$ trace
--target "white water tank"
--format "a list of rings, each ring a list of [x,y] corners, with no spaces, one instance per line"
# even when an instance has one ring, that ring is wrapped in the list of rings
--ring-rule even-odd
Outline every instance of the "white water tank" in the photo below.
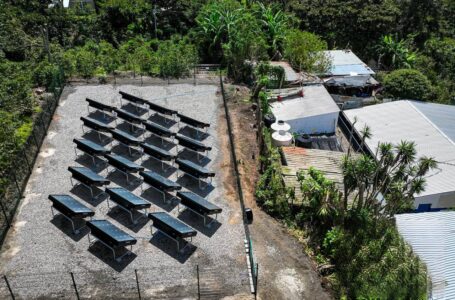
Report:
[[[273,145],[278,147],[281,146],[287,146],[292,145],[292,142],[293,138],[292,134],[286,131],[281,130],[273,133],[272,134],[272,141]]]

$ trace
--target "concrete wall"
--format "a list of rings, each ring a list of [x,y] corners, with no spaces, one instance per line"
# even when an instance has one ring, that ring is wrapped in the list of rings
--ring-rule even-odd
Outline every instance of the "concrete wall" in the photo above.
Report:
[[[314,134],[329,133],[334,133],[335,131],[338,118],[338,112],[332,112],[334,113],[322,114],[324,115],[311,116],[298,119],[288,120],[283,120],[291,125],[291,132],[300,133]]]

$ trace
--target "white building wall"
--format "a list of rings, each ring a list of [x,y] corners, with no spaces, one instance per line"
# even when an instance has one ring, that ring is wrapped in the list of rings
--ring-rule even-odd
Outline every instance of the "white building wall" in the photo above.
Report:
[[[306,117],[290,120],[282,120],[288,123],[291,127],[291,132],[296,133],[316,134],[329,133],[334,133],[335,131],[338,118],[338,112],[334,112],[326,114]]]
[[[421,204],[432,204],[431,208],[455,208],[455,191],[444,193],[443,193],[427,195],[419,197],[415,197],[414,205],[416,209]]]

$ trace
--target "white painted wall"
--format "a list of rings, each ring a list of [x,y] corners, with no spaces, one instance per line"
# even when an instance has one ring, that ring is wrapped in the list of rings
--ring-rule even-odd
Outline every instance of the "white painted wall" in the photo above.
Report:
[[[417,209],[420,204],[432,204],[431,208],[455,208],[455,191],[444,193],[443,193],[427,195],[426,196],[416,197],[414,203],[415,209],[416,207]]]

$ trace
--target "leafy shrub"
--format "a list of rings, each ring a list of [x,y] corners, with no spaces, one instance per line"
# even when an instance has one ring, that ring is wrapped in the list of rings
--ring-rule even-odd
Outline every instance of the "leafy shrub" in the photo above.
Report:
[[[432,87],[430,82],[426,76],[419,71],[411,69],[400,69],[392,72],[385,76],[383,84],[384,85],[386,94],[396,99],[426,100],[430,100],[431,92]]]
[[[157,52],[160,76],[167,78],[171,77],[178,78],[184,77],[189,75],[192,68],[197,62],[197,55],[195,47],[184,39],[174,37],[173,39],[164,41],[159,45]]]
[[[298,30],[298,29],[288,30],[284,40],[284,55],[295,69],[310,72],[323,73],[329,69],[330,65],[330,59],[324,54],[318,51],[327,50],[327,43],[318,36],[312,33]]]
[[[36,86],[48,87],[52,84],[53,78],[55,73],[58,72],[58,67],[55,65],[50,63],[45,60],[40,63],[37,66],[34,71],[34,82]]]

